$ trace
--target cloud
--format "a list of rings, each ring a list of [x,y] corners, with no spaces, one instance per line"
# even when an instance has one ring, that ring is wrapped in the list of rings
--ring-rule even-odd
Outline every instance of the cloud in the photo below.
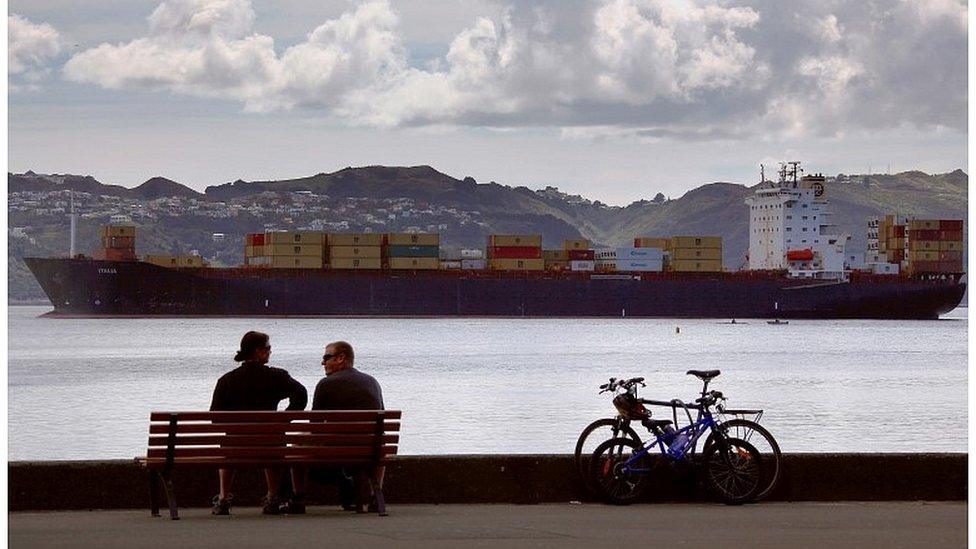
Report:
[[[632,136],[643,139],[730,139],[759,135],[836,135],[848,131],[903,127],[965,129],[967,102],[967,6],[960,0],[875,0],[868,2],[749,0],[527,0],[504,6],[491,17],[477,17],[449,43],[446,54],[424,66],[412,66],[400,32],[399,15],[386,0],[364,2],[312,29],[300,43],[280,51],[272,38],[254,32],[255,14],[248,0],[166,0],[149,17],[147,35],[123,44],[103,44],[73,56],[64,67],[65,78],[113,89],[165,90],[174,93],[239,100],[249,112],[302,109],[357,125],[400,126],[558,127],[567,136]]]
[[[8,76],[15,75],[28,82],[35,82],[43,77],[49,71],[47,64],[61,52],[61,41],[58,31],[46,23],[36,24],[16,14],[10,14],[8,18]]]

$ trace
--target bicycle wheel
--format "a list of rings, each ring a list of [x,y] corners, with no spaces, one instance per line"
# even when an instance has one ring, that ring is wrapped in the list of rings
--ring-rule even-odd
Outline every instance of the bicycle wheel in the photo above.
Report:
[[[782,472],[782,458],[779,445],[767,429],[754,421],[743,419],[731,419],[721,424],[728,436],[740,439],[750,443],[760,452],[763,477],[760,486],[754,497],[754,502],[766,498],[774,489]],[[716,435],[713,431],[706,440],[702,451],[703,455],[715,441]]]
[[[596,487],[590,486],[587,466],[587,462],[599,444],[610,439],[620,437],[629,438],[635,441],[638,445],[642,444],[640,437],[629,425],[629,421],[616,418],[603,418],[593,422],[582,431],[577,441],[574,454],[574,463],[577,471],[587,488],[592,491]]]
[[[723,441],[718,440],[702,455],[702,472],[706,486],[719,500],[727,504],[741,504],[751,500],[759,489],[762,478],[761,459],[759,452],[749,443],[737,438],[728,438]]]
[[[637,451],[641,450],[641,445],[628,438],[616,438],[602,442],[594,452],[590,462],[590,473],[592,485],[597,488],[598,494],[607,502],[619,505],[626,505],[631,503],[641,496],[647,484],[648,478],[649,460],[646,455],[631,463],[631,467],[646,470],[642,473],[623,471],[623,467]]]

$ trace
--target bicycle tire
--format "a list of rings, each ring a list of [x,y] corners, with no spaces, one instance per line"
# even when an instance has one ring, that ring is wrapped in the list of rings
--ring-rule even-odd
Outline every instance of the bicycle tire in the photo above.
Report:
[[[759,450],[762,460],[763,481],[753,500],[758,501],[766,498],[775,488],[782,473],[782,457],[779,445],[775,439],[767,429],[755,421],[744,419],[734,419],[722,422],[727,434],[750,443]],[[713,430],[705,441],[702,451],[702,455],[714,444],[716,435]],[[758,441],[754,443],[752,437],[757,436],[765,440],[765,444],[760,445]],[[768,455],[764,450],[767,445],[770,450]]]
[[[628,438],[615,438],[602,442],[594,452],[590,460],[590,473],[592,485],[596,487],[598,495],[606,502],[618,505],[627,505],[637,500],[642,494],[647,485],[649,478],[648,474],[621,474],[618,468],[628,460],[637,451],[641,449],[641,445]],[[637,461],[635,465],[640,468],[649,469],[650,461],[646,455]]]
[[[742,504],[752,500],[760,486],[762,479],[762,463],[760,453],[750,443],[731,437],[726,439],[727,451],[723,452],[722,445],[716,442],[702,456],[702,476],[709,491],[724,503],[731,505]]]
[[[584,452],[584,447],[589,437],[598,429],[606,427],[613,429],[617,422],[622,420],[615,418],[602,418],[591,423],[582,431],[577,441],[574,453],[574,464],[577,472],[586,487],[592,491],[593,487],[589,483],[587,463],[593,452]],[[640,438],[636,432],[628,423],[624,423],[619,433],[615,433],[609,438],[616,438],[622,436],[620,433],[626,434],[626,438],[632,438],[639,445],[643,444]]]

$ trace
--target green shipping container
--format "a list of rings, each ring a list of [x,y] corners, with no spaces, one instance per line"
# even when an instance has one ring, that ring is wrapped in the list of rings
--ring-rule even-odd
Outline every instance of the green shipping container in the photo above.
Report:
[[[392,245],[387,248],[388,257],[417,258],[435,258],[439,257],[439,246],[416,246]]]

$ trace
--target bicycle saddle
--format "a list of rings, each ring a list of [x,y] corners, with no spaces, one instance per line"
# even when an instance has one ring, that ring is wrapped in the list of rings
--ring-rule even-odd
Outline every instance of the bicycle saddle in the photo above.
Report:
[[[690,370],[685,373],[688,375],[693,375],[704,381],[709,380],[720,375],[720,370]]]

